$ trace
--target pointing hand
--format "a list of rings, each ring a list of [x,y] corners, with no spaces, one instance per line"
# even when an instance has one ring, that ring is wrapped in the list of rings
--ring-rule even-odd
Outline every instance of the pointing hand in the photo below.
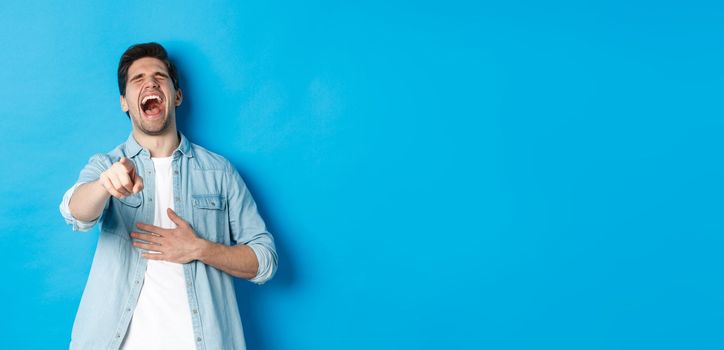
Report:
[[[112,196],[120,199],[139,192],[144,188],[142,177],[138,175],[133,162],[127,158],[122,157],[119,161],[115,163],[107,170],[101,173],[99,180],[101,184],[108,192]]]

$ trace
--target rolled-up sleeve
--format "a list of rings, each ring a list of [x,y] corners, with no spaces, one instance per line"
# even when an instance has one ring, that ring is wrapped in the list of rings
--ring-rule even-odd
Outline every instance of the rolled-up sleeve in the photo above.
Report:
[[[110,157],[105,154],[96,154],[90,158],[87,165],[81,170],[77,182],[69,189],[65,193],[59,206],[60,211],[66,223],[71,225],[73,231],[88,231],[98,222],[102,215],[91,221],[84,221],[76,219],[71,213],[69,206],[70,200],[77,188],[82,185],[89,182],[95,181],[99,178],[101,173],[110,167],[112,163]],[[109,206],[107,201],[103,212]]]
[[[248,281],[258,284],[263,284],[272,278],[276,272],[278,264],[278,258],[275,247],[273,236],[267,231],[265,223],[258,212],[256,204],[244,181],[234,168],[230,167],[227,173],[229,180],[229,192],[228,202],[231,237],[234,243],[248,245],[254,252],[258,260],[258,268],[257,275]]]
[[[98,218],[92,221],[85,221],[79,220],[72,216],[69,206],[70,199],[77,188],[84,183],[77,183],[67,191],[64,196],[60,205],[60,211],[67,224],[71,225],[73,231],[88,231],[98,222]]]

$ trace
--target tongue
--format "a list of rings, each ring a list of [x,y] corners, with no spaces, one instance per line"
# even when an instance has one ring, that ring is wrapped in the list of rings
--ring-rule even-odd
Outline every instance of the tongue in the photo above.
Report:
[[[147,114],[154,115],[159,114],[160,112],[160,108],[156,105],[147,110]]]
[[[161,111],[161,104],[155,101],[150,101],[152,102],[149,102],[145,110],[145,113],[149,115],[156,115],[160,113]]]

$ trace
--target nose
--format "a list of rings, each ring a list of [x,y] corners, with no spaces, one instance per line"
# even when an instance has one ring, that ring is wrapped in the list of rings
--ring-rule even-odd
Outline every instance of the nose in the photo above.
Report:
[[[155,88],[159,87],[159,84],[156,78],[152,76],[151,76],[146,83],[147,88],[148,87]]]

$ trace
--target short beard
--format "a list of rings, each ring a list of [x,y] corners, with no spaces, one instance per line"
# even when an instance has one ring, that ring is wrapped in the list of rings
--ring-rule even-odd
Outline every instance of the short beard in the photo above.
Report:
[[[143,118],[139,110],[139,116],[135,119],[138,130],[147,135],[152,136],[156,136],[164,134],[168,130],[170,125],[168,115],[166,117],[163,121],[161,127],[156,130],[154,129],[149,129],[145,127],[143,122]]]
[[[142,126],[144,125],[139,125],[138,128],[141,132],[147,135],[154,136],[162,135],[163,134],[168,130],[169,126],[169,124],[168,120],[166,120],[160,129],[156,131],[147,129]]]

